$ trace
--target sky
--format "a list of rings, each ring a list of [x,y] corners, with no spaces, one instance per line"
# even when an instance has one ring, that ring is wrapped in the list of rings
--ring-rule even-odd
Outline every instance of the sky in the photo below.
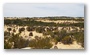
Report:
[[[80,4],[76,3],[75,4],[71,3],[72,4],[67,3],[69,4],[61,3],[8,3],[4,4],[3,10],[4,16],[5,17],[42,17],[55,16],[64,16],[77,17],[84,17],[84,4]]]

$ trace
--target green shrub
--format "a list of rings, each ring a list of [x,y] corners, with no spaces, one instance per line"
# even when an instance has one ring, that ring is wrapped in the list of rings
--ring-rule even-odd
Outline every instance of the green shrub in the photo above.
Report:
[[[25,28],[28,30],[26,31],[33,31],[34,28],[29,27]]]
[[[60,41],[64,44],[72,44],[73,43],[73,39],[71,37],[67,36],[66,36]]]
[[[37,27],[36,30],[36,32],[41,33],[45,32],[44,31],[44,28],[40,27]]]
[[[84,46],[84,32],[78,32],[73,34],[74,36],[74,37],[79,44],[80,42],[83,48]]]
[[[18,35],[20,34],[11,34],[13,35],[9,38],[4,40],[8,40],[8,42],[14,42],[14,48],[23,48],[27,46],[28,46],[29,41],[24,39],[23,38]],[[4,42],[5,46],[7,45],[6,41],[5,44]]]
[[[24,28],[19,28],[19,33],[20,33],[26,29]]]
[[[11,28],[7,28],[8,31],[10,32],[12,29]]]
[[[4,36],[10,36],[10,32],[5,31],[4,34]]]
[[[31,32],[30,31],[29,36],[33,36],[33,33]]]
[[[38,39],[37,40],[35,39],[31,40],[29,44],[29,46],[33,48],[34,49],[50,49],[52,46],[51,42],[50,44],[50,39],[48,38],[42,38]]]
[[[15,28],[14,30],[13,28],[13,32],[16,32]]]
[[[4,41],[4,49],[11,49],[12,45],[8,43],[11,43],[6,41],[5,42],[5,38]]]

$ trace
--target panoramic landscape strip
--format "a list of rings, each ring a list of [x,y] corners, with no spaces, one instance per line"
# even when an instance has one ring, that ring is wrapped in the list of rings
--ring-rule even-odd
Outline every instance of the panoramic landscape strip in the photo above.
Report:
[[[54,17],[4,17],[4,49],[84,49],[84,17],[74,17],[60,16],[56,16]]]

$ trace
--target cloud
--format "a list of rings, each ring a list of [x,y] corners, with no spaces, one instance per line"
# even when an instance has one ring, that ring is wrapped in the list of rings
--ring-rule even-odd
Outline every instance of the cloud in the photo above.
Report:
[[[42,3],[40,4],[41,3],[37,4],[30,3],[32,4],[26,3],[27,4],[21,3],[10,3],[12,4],[8,3],[10,4],[5,4],[4,7],[4,16],[11,17],[24,17],[22,16],[27,17],[35,17],[40,16],[38,17],[43,16],[69,16],[80,17],[84,17],[84,4],[62,4],[56,3],[58,4],[52,3],[50,4],[46,3]]]

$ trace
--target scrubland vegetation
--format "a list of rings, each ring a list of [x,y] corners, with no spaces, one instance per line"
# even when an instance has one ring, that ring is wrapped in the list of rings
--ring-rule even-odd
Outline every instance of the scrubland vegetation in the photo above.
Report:
[[[26,18],[28,17],[24,18],[14,18],[10,17],[13,19],[10,19],[6,17],[4,19],[4,28],[5,26],[4,35],[4,48],[7,49],[21,49],[26,47],[30,47],[32,49],[49,49],[53,48],[51,47],[58,44],[57,43],[61,42],[62,43],[65,45],[69,45],[73,44],[74,41],[78,42],[76,43],[80,45],[81,45],[82,48],[84,48],[84,19],[81,17],[75,17],[77,18],[71,17],[41,17],[37,18],[39,17],[29,18],[30,17]],[[51,21],[55,21],[59,20],[60,22],[62,21],[66,21],[61,23],[49,22],[43,22],[42,20],[47,21],[47,20]],[[58,49],[58,47],[56,46],[54,47]],[[41,21],[37,21],[37,20],[41,20]],[[68,22],[69,21],[71,22]]]

